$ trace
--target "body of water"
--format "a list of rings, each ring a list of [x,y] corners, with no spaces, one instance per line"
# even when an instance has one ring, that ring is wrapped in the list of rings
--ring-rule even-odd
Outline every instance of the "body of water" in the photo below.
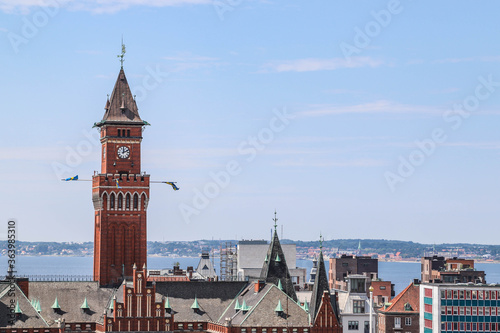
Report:
[[[93,257],[87,257],[40,256],[18,256],[16,259],[16,267],[17,275],[70,275],[91,276],[93,272]],[[395,286],[396,295],[404,289],[414,278],[420,278],[420,263],[390,262],[379,262],[379,277],[384,280],[390,280]],[[192,266],[196,269],[200,258],[181,258],[159,257],[148,257],[148,269],[155,269],[172,268],[175,262],[179,262],[182,269],[184,269],[188,266]],[[500,283],[500,264],[489,263],[485,264],[477,263],[475,266],[477,270],[484,270],[486,273],[486,281],[489,283]],[[306,268],[308,276],[313,264],[311,260],[301,260],[297,259],[297,266]],[[7,273],[7,257],[0,257],[0,269]],[[219,272],[219,261],[215,258],[214,263],[217,272]],[[328,271],[328,261],[325,261],[326,268]]]

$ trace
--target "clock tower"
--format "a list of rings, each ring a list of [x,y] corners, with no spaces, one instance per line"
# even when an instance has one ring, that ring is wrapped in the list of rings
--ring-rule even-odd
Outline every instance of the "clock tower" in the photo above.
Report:
[[[145,126],[149,124],[141,119],[135,100],[132,94],[122,66],[112,93],[106,103],[103,119],[94,125],[100,131],[101,151],[101,173],[95,172],[92,181],[92,198],[95,212],[94,259],[93,278],[102,286],[119,284],[124,278],[133,277],[133,269],[134,265],[140,269],[145,267],[147,259],[147,241],[146,214],[149,198],[150,176],[141,171],[141,149],[142,133]]]

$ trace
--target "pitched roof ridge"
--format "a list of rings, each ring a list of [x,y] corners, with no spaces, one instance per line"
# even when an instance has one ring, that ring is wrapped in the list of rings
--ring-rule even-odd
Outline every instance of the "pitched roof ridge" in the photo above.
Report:
[[[234,303],[242,293],[245,289],[250,288],[251,284],[247,284],[249,285],[244,286],[233,299],[229,305],[226,308],[221,315],[217,321],[218,322],[220,323],[223,318],[225,318],[224,316],[229,309],[233,308],[233,306],[232,306]]]
[[[251,308],[246,315],[242,321],[241,320],[240,326],[244,323],[247,318],[252,314],[257,307],[271,290],[275,287],[277,288],[274,284],[270,283],[270,288],[265,292],[257,303],[253,306]],[[284,291],[279,290],[282,292]]]
[[[414,285],[412,281],[401,293],[400,293],[392,300],[391,304],[388,308],[383,310],[383,311],[388,312],[396,305],[407,291]]]

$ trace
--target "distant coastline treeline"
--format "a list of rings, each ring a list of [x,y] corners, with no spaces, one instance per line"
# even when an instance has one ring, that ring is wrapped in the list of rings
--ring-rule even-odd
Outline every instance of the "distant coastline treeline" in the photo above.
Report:
[[[433,253],[449,256],[474,257],[495,260],[500,259],[500,245],[468,244],[464,243],[444,244],[424,244],[408,241],[387,240],[379,239],[339,239],[323,241],[323,251],[328,257],[340,253],[370,255],[377,255],[389,258],[396,256],[404,259],[409,258],[416,258]],[[202,250],[212,251],[216,257],[221,246],[236,245],[237,240],[199,240],[195,241],[148,241],[148,255],[171,256],[198,257]],[[16,241],[17,255],[48,255],[71,256],[93,256],[93,242],[38,242]],[[293,243],[297,245],[297,256],[304,258],[313,257],[319,250],[319,241],[299,241],[283,239],[282,244],[289,244]],[[5,256],[7,249],[7,241],[0,241],[0,253]]]

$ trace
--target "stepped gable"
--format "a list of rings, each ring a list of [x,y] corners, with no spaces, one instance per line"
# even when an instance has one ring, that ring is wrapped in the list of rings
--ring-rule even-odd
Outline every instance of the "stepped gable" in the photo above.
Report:
[[[248,282],[213,282],[201,281],[199,282],[156,282],[156,299],[159,300],[164,297],[168,297],[171,308],[176,321],[184,322],[203,321],[210,321],[215,322],[226,309],[233,300],[248,284]],[[192,307],[196,297],[200,309],[195,311]]]
[[[0,327],[5,328],[18,328],[20,329],[33,327],[44,328],[48,328],[49,326],[42,316],[37,312],[35,308],[16,284],[13,292],[11,292],[10,283],[3,281],[0,284]],[[17,303],[21,312],[23,312],[17,316],[13,325],[9,322],[11,318],[7,315],[10,311],[10,306],[11,302]]]
[[[29,296],[30,300],[37,299],[41,305],[41,315],[50,327],[57,327],[56,320],[64,319],[68,323],[103,323],[103,312],[109,305],[114,294],[112,288],[101,288],[97,281],[89,282],[33,282],[29,281]],[[51,307],[54,303],[56,296],[61,310],[56,312]],[[82,311],[82,305],[87,299],[88,310]]]
[[[419,291],[420,293],[419,285],[412,282],[399,294],[392,300],[391,304],[388,308],[379,310],[382,311],[387,312],[419,313],[419,304],[420,306]]]
[[[139,114],[137,105],[129,86],[123,68],[121,68],[111,96],[107,102],[105,108],[105,113],[101,122],[95,125],[100,127],[106,123],[123,123],[129,125],[136,123],[139,125],[145,125]]]
[[[296,302],[297,302],[297,298],[292,281],[286,262],[286,259],[279,240],[275,225],[274,235],[266,256],[261,273],[260,279],[264,280],[268,283],[274,283],[277,287],[280,281],[284,292]]]
[[[306,311],[289,296],[272,283],[255,282],[251,284],[240,293],[231,303],[223,314],[219,317],[218,322],[222,324],[227,318],[231,318],[231,326],[250,327],[262,326],[264,322],[267,327],[307,327],[309,324],[309,316]],[[277,305],[281,304],[282,313],[277,312]],[[235,309],[236,303],[240,304],[240,309]],[[246,308],[242,309],[244,303]]]

